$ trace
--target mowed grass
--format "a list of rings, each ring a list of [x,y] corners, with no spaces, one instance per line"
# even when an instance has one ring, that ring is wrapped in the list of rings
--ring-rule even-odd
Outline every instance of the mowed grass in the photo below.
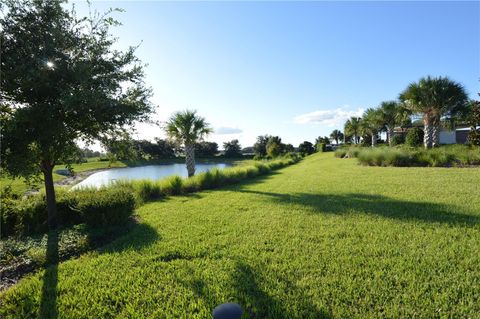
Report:
[[[272,175],[227,188],[153,202],[138,208],[141,223],[126,235],[103,249],[49,268],[23,280],[0,296],[0,317],[12,318],[210,318],[213,307],[225,302],[238,302],[245,310],[245,318],[480,318],[480,168],[389,168],[360,166],[355,159],[335,159],[332,153],[311,155],[298,164],[278,171]]]

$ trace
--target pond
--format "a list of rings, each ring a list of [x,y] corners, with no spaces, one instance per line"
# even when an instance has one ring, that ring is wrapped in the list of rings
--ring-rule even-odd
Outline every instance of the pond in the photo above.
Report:
[[[159,180],[172,175],[177,175],[187,177],[188,175],[185,164],[183,163],[172,163],[174,164],[153,165],[134,167],[120,168],[110,169],[92,174],[71,189],[75,189],[85,187],[98,187],[103,186],[118,180],[133,180],[144,179]],[[195,174],[205,172],[211,169],[215,168],[224,169],[232,164],[220,163],[197,163]]]

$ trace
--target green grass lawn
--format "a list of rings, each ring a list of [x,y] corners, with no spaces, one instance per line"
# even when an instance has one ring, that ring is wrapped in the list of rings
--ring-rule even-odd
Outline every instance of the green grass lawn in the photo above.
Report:
[[[313,155],[294,165],[269,176],[231,187],[153,202],[137,210],[142,222],[125,236],[102,249],[49,268],[25,279],[0,295],[0,317],[15,318],[210,318],[212,309],[217,305],[226,302],[238,302],[245,310],[246,318],[480,318],[480,169],[440,168],[389,168],[359,166],[355,159],[335,159],[331,153]],[[55,254],[55,236],[51,236],[52,249]]]

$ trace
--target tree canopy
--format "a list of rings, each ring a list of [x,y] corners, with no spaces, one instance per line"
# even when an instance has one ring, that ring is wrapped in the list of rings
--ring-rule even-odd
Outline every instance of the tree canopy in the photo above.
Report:
[[[112,48],[116,40],[109,33],[110,27],[119,24],[107,14],[94,14],[89,17],[77,17],[75,12],[64,9],[61,1],[39,1],[9,1],[5,3],[6,13],[0,20],[3,29],[1,43],[1,80],[0,102],[5,113],[1,117],[1,164],[3,169],[15,176],[29,177],[42,172],[44,177],[51,225],[55,223],[55,200],[52,177],[53,166],[58,162],[70,163],[77,147],[76,140],[88,141],[104,138],[124,128],[132,126],[135,121],[146,120],[153,107],[149,100],[152,91],[143,84],[143,66],[135,55],[135,46],[123,52]]]

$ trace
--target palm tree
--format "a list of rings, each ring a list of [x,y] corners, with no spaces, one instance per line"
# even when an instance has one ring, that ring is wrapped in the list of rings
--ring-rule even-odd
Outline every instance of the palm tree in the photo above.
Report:
[[[195,172],[195,159],[194,151],[196,142],[203,139],[205,136],[212,132],[212,130],[204,118],[197,115],[196,111],[185,110],[173,114],[167,122],[164,129],[168,137],[174,140],[178,143],[184,145],[185,149],[186,165],[189,177],[193,176]]]
[[[359,140],[360,126],[360,122],[361,118],[357,117],[351,117],[350,119],[346,121],[344,128],[345,135],[353,136],[355,145],[356,144],[358,144]]]
[[[418,83],[411,83],[400,95],[400,100],[404,102],[405,106],[413,112],[422,114],[424,125],[424,144],[425,148],[435,147],[439,145],[439,135],[441,120],[442,117],[447,115],[451,117],[462,110],[465,106],[467,99],[467,95],[462,85],[449,79],[448,77],[439,77],[433,78],[429,76],[420,79]]]
[[[368,108],[364,113],[360,125],[363,132],[371,136],[371,143],[372,147],[376,146],[377,139],[377,135],[384,127],[382,116],[382,113],[380,109]]]
[[[333,130],[329,137],[334,140],[336,140],[335,141],[337,145],[339,144],[339,140],[342,140],[344,136],[344,135],[340,130],[337,129]]]
[[[396,101],[385,101],[387,102],[382,102],[379,108],[382,120],[384,125],[386,129],[387,136],[387,140],[390,146],[392,146],[392,139],[394,132],[394,128],[398,125],[403,125],[409,118],[409,113],[402,104]]]

